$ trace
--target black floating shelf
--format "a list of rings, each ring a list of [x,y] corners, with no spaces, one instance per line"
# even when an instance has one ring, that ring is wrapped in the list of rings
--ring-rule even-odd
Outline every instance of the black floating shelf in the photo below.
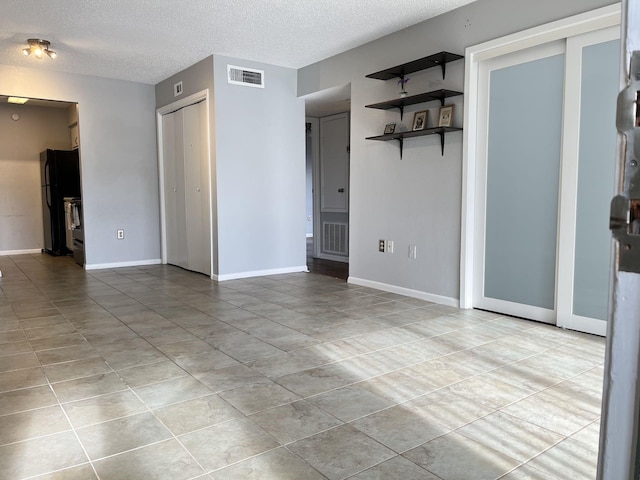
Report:
[[[402,78],[406,75],[422,70],[435,67],[441,66],[444,80],[446,69],[446,63],[465,58],[461,55],[443,51],[423,58],[400,65],[377,72],[366,76],[368,78],[383,80],[389,80],[395,78]]]
[[[441,149],[442,155],[444,155],[445,133],[450,132],[462,131],[462,128],[452,127],[437,127],[421,130],[400,132],[370,137],[366,137],[367,140],[389,141],[394,140],[398,140],[400,145],[400,157],[402,160],[404,139],[407,138],[430,135],[439,135],[441,142]]]
[[[385,110],[397,108],[400,110],[402,121],[405,106],[434,101],[440,101],[441,105],[444,106],[445,100],[447,98],[463,95],[463,92],[442,89],[439,90],[387,101],[374,104],[366,105],[366,108],[371,108]]]

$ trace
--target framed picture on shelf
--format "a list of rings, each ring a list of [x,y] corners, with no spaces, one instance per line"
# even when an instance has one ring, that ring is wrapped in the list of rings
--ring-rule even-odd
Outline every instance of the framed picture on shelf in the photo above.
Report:
[[[394,121],[393,123],[388,123],[385,127],[384,132],[385,136],[387,134],[392,134],[395,132],[396,124]]]
[[[424,130],[426,127],[428,115],[428,110],[423,111],[415,112],[413,120],[412,129],[414,131]]]
[[[454,105],[450,105],[446,106],[442,106],[439,111],[437,127],[452,127],[453,121]]]

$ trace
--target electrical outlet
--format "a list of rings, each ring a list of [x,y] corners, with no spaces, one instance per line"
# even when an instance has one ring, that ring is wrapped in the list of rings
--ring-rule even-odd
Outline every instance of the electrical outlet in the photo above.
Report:
[[[394,253],[394,243],[392,240],[388,240],[386,244],[386,251],[389,253]]]
[[[379,252],[384,253],[385,251],[385,240],[381,240],[383,239],[379,240]]]
[[[417,258],[416,253],[417,255],[417,249],[416,245],[409,245],[408,253],[408,257],[411,259],[415,259]]]
[[[124,229],[118,229],[117,232],[117,239],[124,239]]]

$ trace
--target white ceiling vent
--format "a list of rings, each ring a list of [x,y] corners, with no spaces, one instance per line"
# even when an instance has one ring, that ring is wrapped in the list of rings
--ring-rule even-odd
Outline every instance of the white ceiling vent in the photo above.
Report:
[[[242,67],[227,65],[228,77],[228,82],[231,84],[253,87],[264,88],[264,71]]]

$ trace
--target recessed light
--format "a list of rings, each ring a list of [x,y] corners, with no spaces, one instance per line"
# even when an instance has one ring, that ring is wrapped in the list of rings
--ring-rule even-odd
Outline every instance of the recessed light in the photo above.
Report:
[[[29,99],[30,98],[16,97],[9,97],[7,101],[9,102],[7,103],[20,104],[25,104]]]
[[[20,118],[19,114],[15,113],[14,112],[11,116],[11,119],[14,121],[18,121]]]

